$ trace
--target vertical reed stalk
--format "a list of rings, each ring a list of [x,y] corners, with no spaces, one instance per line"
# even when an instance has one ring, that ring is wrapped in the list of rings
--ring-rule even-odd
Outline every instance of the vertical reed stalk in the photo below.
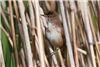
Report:
[[[21,38],[22,44],[22,45],[24,49],[25,58],[27,59],[27,52],[26,54],[27,51],[25,45],[26,44],[24,34],[22,26],[21,21],[20,22],[21,18],[19,16],[18,8],[15,0],[13,2],[15,11],[18,24],[19,33]],[[24,61],[23,60],[23,62],[24,62]]]
[[[76,33],[75,29],[76,31],[75,26],[75,18],[74,13],[75,12],[71,11],[72,23],[72,31],[73,43],[74,53],[75,65],[77,67],[78,67],[78,62],[77,64],[78,60],[77,51],[76,38]]]
[[[60,7],[63,20],[64,32],[65,32],[66,44],[68,50],[69,60],[70,58],[70,63],[71,67],[75,67],[73,55],[71,44],[69,35],[68,30],[67,26],[68,28],[67,22],[68,22],[66,18],[68,17],[65,17],[65,12],[64,5],[62,0],[60,0]]]
[[[25,51],[26,55],[27,58],[26,58],[28,66],[29,67],[29,66],[33,67],[32,56],[31,48],[29,38],[28,32],[27,25],[24,13],[24,9],[23,11],[24,7],[22,3],[22,0],[21,0],[17,2],[19,3],[18,4],[21,17],[22,21],[22,25],[25,39],[26,45],[25,43],[26,53]]]
[[[81,63],[82,61],[82,66],[85,67],[84,58],[82,53],[80,53]]]
[[[58,50],[58,54],[60,59],[61,65],[63,67],[65,67],[64,61],[62,55],[61,56],[61,52],[62,51]],[[58,49],[59,49],[59,48],[58,47]]]
[[[12,8],[12,4],[10,0],[9,2],[9,8],[10,12],[9,10],[10,14],[10,19],[11,23],[12,35],[13,43],[14,51],[15,61],[16,67],[20,67],[19,66],[18,54],[16,41],[16,36],[14,26],[13,15]]]
[[[89,7],[88,5],[88,13],[90,21],[90,25],[94,39],[97,52],[99,58],[100,58],[100,54],[98,45],[95,32],[93,25],[93,24],[90,12]],[[98,61],[100,60],[98,59],[97,59]]]
[[[31,25],[32,29],[31,27],[32,33],[32,47],[33,57],[33,61],[35,60],[36,54],[35,41],[35,24],[34,13],[32,5],[32,2],[30,1],[28,1],[29,5],[29,9],[30,13],[29,11],[31,21],[32,27]],[[34,62],[33,63],[34,66]]]
[[[81,4],[81,9],[82,15],[84,22],[85,27],[88,40],[90,44],[89,43],[91,53],[92,61],[94,67],[96,66],[95,58],[93,46],[93,38],[90,26],[89,21],[88,13],[87,6],[87,1],[84,2],[79,4]],[[83,6],[83,7],[82,8],[82,6]]]
[[[53,54],[52,57],[53,61],[55,65],[55,66],[59,67],[58,61],[57,60],[55,54]],[[49,48],[51,54],[52,53],[54,52],[48,40],[46,40],[46,42]]]
[[[100,12],[98,2],[96,0],[96,4],[97,12],[97,19],[99,30],[99,35],[100,33]]]
[[[35,13],[36,11],[36,16],[37,26],[37,30],[39,43],[40,53],[40,58],[41,66],[45,66],[44,57],[44,47],[43,38],[43,34],[41,28],[40,22],[39,11],[38,1],[35,1],[35,8],[36,6],[35,11],[36,9]]]

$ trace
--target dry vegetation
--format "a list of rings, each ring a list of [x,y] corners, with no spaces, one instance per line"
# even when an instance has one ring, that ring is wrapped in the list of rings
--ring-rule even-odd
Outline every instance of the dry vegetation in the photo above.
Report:
[[[99,0],[97,1],[65,1],[61,0],[57,1],[32,1],[25,1],[19,0],[21,1],[2,1],[0,8],[1,19],[0,30],[1,28],[0,45],[0,67],[41,67],[39,66],[48,67],[100,67],[100,2]],[[64,29],[66,42],[66,48],[64,51],[65,54],[64,59],[59,48],[52,49],[54,48],[51,47],[53,47],[45,37],[45,28],[47,28],[47,23],[46,19],[42,16],[40,16],[49,12],[47,11],[53,11],[57,12],[62,23]]]

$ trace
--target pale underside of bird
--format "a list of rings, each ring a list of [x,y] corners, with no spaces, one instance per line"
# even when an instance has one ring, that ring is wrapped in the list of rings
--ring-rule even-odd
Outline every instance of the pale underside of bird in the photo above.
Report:
[[[63,39],[61,33],[60,34],[61,30],[60,27],[56,27],[56,26],[52,24],[54,23],[48,23],[48,31],[46,31],[46,36],[49,40],[52,45],[56,47],[61,47],[63,44]]]

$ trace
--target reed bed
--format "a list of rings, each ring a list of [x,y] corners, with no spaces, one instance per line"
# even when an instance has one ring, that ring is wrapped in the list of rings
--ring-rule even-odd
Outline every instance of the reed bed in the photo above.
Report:
[[[88,0],[82,1],[73,1],[75,0],[67,1],[60,0],[56,1],[38,1],[40,0],[34,1],[36,0],[28,1],[21,1],[23,0],[17,1],[12,1],[8,0],[10,1],[3,1],[1,2],[0,11],[1,18],[0,31],[0,56],[0,67],[38,67],[42,66],[43,67],[100,67],[100,1],[86,1]],[[43,15],[49,12],[50,11],[54,11],[58,14],[62,25],[64,30],[65,36],[65,44],[64,55],[63,55],[61,50],[59,48],[52,46],[48,39],[46,37],[46,29],[48,28],[48,24],[46,18],[40,15]]]

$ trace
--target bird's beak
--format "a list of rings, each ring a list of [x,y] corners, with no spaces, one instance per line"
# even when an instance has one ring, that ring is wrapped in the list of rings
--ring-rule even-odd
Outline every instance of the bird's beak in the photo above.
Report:
[[[40,15],[43,16],[46,18],[47,18],[47,15]]]

